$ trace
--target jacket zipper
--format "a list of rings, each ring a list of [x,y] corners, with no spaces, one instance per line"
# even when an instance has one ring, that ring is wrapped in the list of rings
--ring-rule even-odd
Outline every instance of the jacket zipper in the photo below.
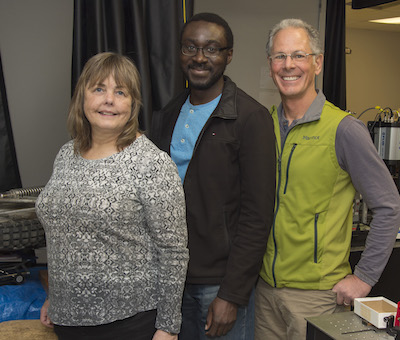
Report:
[[[205,131],[211,123],[212,119],[216,118],[229,119],[231,118],[226,118],[222,116],[216,115],[212,115],[219,106],[221,104],[219,103],[204,125],[198,137],[194,146],[191,159],[189,162],[186,173],[187,174],[192,160],[200,142],[205,132]],[[183,187],[186,179],[186,175],[185,174],[185,179],[183,183]]]
[[[184,180],[183,185],[184,186],[187,176],[188,171],[194,155],[203,136],[206,129],[210,124],[211,119],[213,119],[212,113],[211,115],[206,122],[203,127],[197,139],[193,149],[192,156],[188,164]]]

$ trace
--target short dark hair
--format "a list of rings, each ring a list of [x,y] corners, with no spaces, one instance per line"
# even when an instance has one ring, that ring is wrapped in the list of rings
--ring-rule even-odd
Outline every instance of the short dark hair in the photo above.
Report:
[[[216,14],[212,13],[198,13],[191,17],[191,19],[187,22],[185,24],[182,29],[180,39],[182,42],[182,37],[186,27],[192,22],[198,21],[202,21],[206,22],[213,23],[220,26],[224,29],[225,33],[225,37],[227,42],[227,47],[229,48],[233,48],[233,34],[231,29],[229,25],[223,18]]]

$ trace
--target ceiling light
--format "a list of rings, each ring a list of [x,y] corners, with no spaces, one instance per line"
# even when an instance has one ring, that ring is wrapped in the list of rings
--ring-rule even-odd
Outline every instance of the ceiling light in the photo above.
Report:
[[[369,22],[379,23],[388,24],[400,24],[400,17],[394,17],[392,18],[381,19],[373,20],[369,20]]]

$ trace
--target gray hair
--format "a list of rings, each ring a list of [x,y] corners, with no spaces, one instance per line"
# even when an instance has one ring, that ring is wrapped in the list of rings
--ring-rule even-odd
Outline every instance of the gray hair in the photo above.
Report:
[[[305,30],[309,38],[310,45],[312,53],[319,54],[323,54],[323,52],[319,38],[319,31],[309,24],[304,21],[300,19],[295,19],[291,18],[289,19],[284,19],[274,26],[269,33],[268,40],[266,46],[268,56],[270,56],[273,48],[273,40],[278,32],[284,29],[289,28],[301,28]]]

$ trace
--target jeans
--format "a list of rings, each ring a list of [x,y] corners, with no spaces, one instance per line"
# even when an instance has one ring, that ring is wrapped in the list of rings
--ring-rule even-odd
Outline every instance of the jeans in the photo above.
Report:
[[[179,336],[179,340],[209,340],[213,339],[224,340],[254,340],[254,289],[252,293],[247,306],[239,306],[237,313],[237,319],[233,327],[226,336],[211,338],[205,335],[205,327],[208,308],[217,295],[219,289],[219,285],[204,285],[186,284],[183,297],[182,310],[182,327]]]

